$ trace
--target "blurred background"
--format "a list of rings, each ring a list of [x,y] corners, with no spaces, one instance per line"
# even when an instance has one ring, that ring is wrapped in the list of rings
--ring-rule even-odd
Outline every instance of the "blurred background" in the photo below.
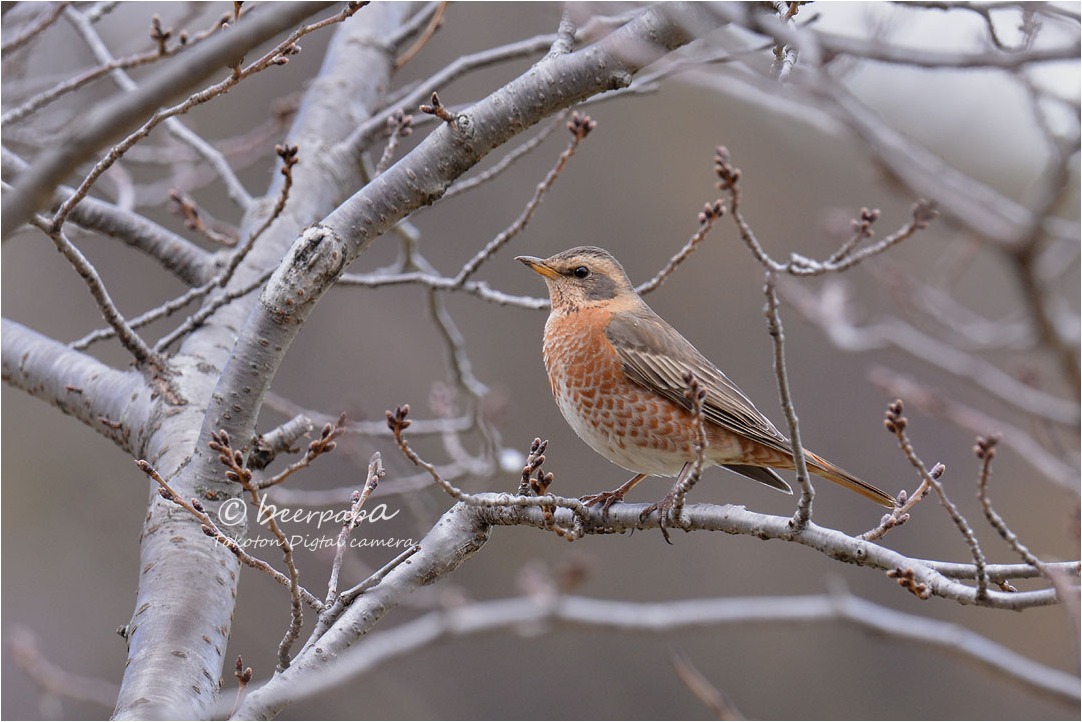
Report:
[[[676,648],[747,717],[833,719],[1076,719],[1079,711],[941,651],[871,635],[840,623],[718,626],[657,635],[560,628],[452,639],[395,661],[339,690],[285,709],[282,718],[708,718],[711,713],[681,683],[670,660]],[[601,245],[619,257],[635,284],[652,277],[695,231],[701,204],[717,197],[712,154],[724,144],[743,173],[743,212],[771,255],[825,258],[838,247],[862,207],[880,208],[879,238],[907,223],[916,197],[885,174],[862,142],[824,111],[803,107],[781,89],[765,95],[738,70],[722,64],[669,77],[654,90],[590,103],[584,110],[598,122],[525,231],[482,267],[477,278],[508,294],[544,296],[544,284],[514,259],[515,254],[546,256],[578,244]],[[106,717],[112,708],[45,695],[16,662],[12,641],[29,632],[42,657],[70,674],[118,683],[125,660],[125,643],[114,631],[132,615],[148,483],[129,458],[82,424],[15,389],[2,389],[3,717]],[[588,537],[572,544],[532,528],[500,528],[482,551],[444,582],[385,617],[382,630],[437,606],[520,595],[530,573],[585,569],[577,595],[639,601],[816,594],[835,587],[901,611],[959,624],[1043,664],[1078,673],[1077,607],[1058,606],[1015,614],[913,597],[877,571],[842,565],[804,547],[708,533],[674,534],[671,547],[657,533]],[[338,288],[320,302],[274,381],[274,393],[298,407],[326,415],[380,421],[386,409],[409,402],[415,417],[430,418],[432,398],[462,411],[470,403],[450,385],[446,353],[422,287]],[[1078,439],[1028,417],[921,358],[926,350],[885,345],[860,354],[841,350],[786,299],[782,310],[790,379],[805,445],[886,490],[915,489],[919,479],[881,423],[890,395],[871,379],[909,377],[933,394],[958,400],[1037,438],[1053,438],[1063,463],[1077,470]],[[1047,168],[1045,136],[1017,82],[990,70],[940,70],[846,60],[845,86],[889,125],[1008,198],[1027,205]],[[464,293],[443,298],[463,337],[475,375],[488,387],[484,410],[511,459],[509,471],[455,480],[468,491],[514,491],[520,462],[534,437],[546,438],[554,493],[573,496],[614,488],[628,475],[587,448],[562,420],[549,392],[539,348],[546,311],[493,304]],[[726,372],[783,429],[764,314],[762,271],[726,217],[648,303]],[[1026,301],[1004,252],[945,217],[888,254],[835,278],[798,281],[807,294],[842,282],[860,324],[907,316],[891,279],[916,279],[948,289],[959,303],[990,320],[1024,321]],[[424,255],[448,276],[516,218],[568,140],[562,128],[495,181],[412,215]],[[103,324],[82,282],[45,237],[25,231],[3,244],[2,314],[67,343]],[[260,195],[271,177],[276,105],[315,78],[330,32],[306,37],[300,56],[184,117],[194,131],[223,144],[267,122],[266,143],[235,160],[250,191]],[[1040,475],[1022,454],[1003,444],[994,467],[991,498],[1023,542],[1045,561],[1078,559],[1078,487]],[[370,453],[380,450],[388,473],[379,498],[396,517],[357,532],[373,538],[419,539],[453,502],[435,487],[395,495],[395,482],[417,474],[387,438],[348,434],[336,451],[290,482],[292,491],[359,487]],[[427,77],[460,56],[556,29],[563,6],[550,3],[455,3],[431,43],[394,79],[397,88]],[[977,51],[986,40],[985,24],[975,12],[920,12],[887,4],[828,3],[802,8],[828,31],[934,50]],[[980,517],[973,432],[910,404],[910,435],[922,460],[945,463],[948,494],[974,526],[991,562],[1019,561]],[[241,654],[260,680],[271,674],[290,610],[287,592],[245,568],[228,659]],[[82,234],[75,239],[100,272],[120,309],[133,316],[185,290],[151,261],[102,236]],[[211,216],[238,221],[220,186],[199,183],[194,167],[164,167],[147,150],[125,163],[147,216],[190,236],[166,202],[168,188],[181,185]],[[4,64],[4,107],[93,63],[63,20],[36,46]],[[168,26],[202,28],[227,4],[122,3],[98,27],[117,56],[143,50],[152,13]],[[913,557],[967,562],[969,552],[944,511],[930,498],[884,544]],[[715,468],[695,488],[692,499],[788,516],[793,500]],[[1044,349],[1005,346],[971,353],[1046,392],[1078,402]],[[38,118],[4,130],[4,141],[32,153],[93,102],[118,91],[103,81]],[[880,509],[826,482],[816,483],[815,521],[858,534],[879,522]],[[438,91],[448,107],[467,106],[527,69],[536,57],[476,71]],[[1078,322],[1078,248],[1065,259],[1051,289]],[[1039,78],[1078,107],[1078,62],[1043,65]],[[357,582],[397,552],[367,547],[350,554],[344,574]],[[325,552],[300,551],[304,584],[322,597],[330,559]],[[377,242],[349,271],[370,273],[394,261],[399,243],[389,236]],[[1058,216],[1078,224],[1076,153]],[[430,462],[447,463],[448,451],[439,438],[416,437],[417,448]],[[669,482],[653,479],[636,488],[630,501],[655,501]],[[103,342],[91,353],[120,367],[129,363],[118,345]],[[260,419],[263,432],[289,418],[285,404],[271,404]],[[755,71],[770,67],[767,48],[744,59]],[[21,6],[5,11],[5,26],[38,12]],[[586,5],[573,11],[613,14],[618,7]],[[1021,16],[996,21],[1009,38]],[[150,327],[151,338],[173,327],[169,321]],[[480,438],[466,435],[465,448],[476,453]],[[1064,43],[1053,22],[1046,37]]]

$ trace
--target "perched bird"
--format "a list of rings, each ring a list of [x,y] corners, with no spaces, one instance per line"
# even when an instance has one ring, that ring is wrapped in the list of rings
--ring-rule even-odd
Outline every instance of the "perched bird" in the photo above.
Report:
[[[791,495],[791,487],[771,468],[794,469],[792,443],[763,415],[730,379],[640,298],[619,262],[605,249],[587,246],[573,248],[544,259],[524,255],[516,258],[545,279],[552,303],[544,331],[543,352],[551,389],[561,413],[580,438],[606,458],[636,475],[616,490],[584,497],[588,504],[603,503],[606,510],[647,476],[675,476],[695,458],[695,421],[686,392],[689,371],[705,393],[702,406],[707,446],[704,457],[709,465],[718,465]],[[892,496],[805,449],[808,471],[845,487],[887,508],[896,506]]]

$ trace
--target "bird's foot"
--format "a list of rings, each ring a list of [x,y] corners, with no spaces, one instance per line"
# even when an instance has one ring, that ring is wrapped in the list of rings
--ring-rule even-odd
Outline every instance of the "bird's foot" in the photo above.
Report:
[[[625,495],[647,476],[647,474],[637,474],[615,490],[584,496],[579,499],[588,507],[600,504],[602,505],[602,516],[606,517],[611,506],[615,503],[623,501]]]
[[[623,502],[624,492],[623,488],[612,491],[608,491],[584,496],[579,499],[588,507],[594,506],[600,504],[601,506],[602,517],[607,517],[610,507],[617,502]]]
[[[659,527],[666,542],[671,545],[672,544],[668,530],[669,525],[672,520],[671,513],[675,497],[675,492],[671,491],[665,497],[647,507],[640,515],[640,521],[645,521],[653,512],[658,512],[658,519]]]

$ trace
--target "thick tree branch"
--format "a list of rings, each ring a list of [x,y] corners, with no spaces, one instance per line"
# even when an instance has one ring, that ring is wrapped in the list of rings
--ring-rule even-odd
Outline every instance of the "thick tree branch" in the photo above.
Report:
[[[114,716],[140,718],[155,715],[202,717],[215,698],[234,611],[234,597],[222,589],[235,589],[239,568],[235,557],[207,538],[190,518],[176,512],[176,507],[152,494],[150,512],[141,541],[142,573],[136,607],[139,620],[128,640],[131,652]],[[248,254],[224,292],[243,289],[277,264],[300,229],[330,211],[344,187],[355,187],[361,181],[357,167],[328,165],[321,148],[350,132],[358,116],[378,104],[394,61],[381,39],[398,28],[411,7],[396,2],[371,6],[343,26],[327,54],[320,78],[311,84],[287,142],[300,148],[288,205]],[[244,336],[234,345],[241,324],[258,300],[252,295],[223,306],[185,339],[171,363],[184,369],[185,396],[194,402],[180,414],[167,418],[144,456],[184,498],[200,496],[211,513],[223,500],[241,491],[223,478],[217,456],[207,446],[213,433],[224,430],[246,448],[252,437],[264,387],[260,377],[270,382],[285,350],[263,345],[270,336]],[[242,224],[242,237],[253,233],[270,216],[284,178],[280,175],[263,200],[253,203]],[[219,374],[231,352],[239,374]],[[176,554],[180,538],[193,554]],[[185,605],[172,604],[182,586]],[[206,643],[206,630],[212,630],[213,644]],[[335,92],[320,92],[326,82]],[[200,616],[197,625],[190,622],[193,614]]]
[[[147,424],[155,405],[152,396],[152,390],[141,373],[133,369],[118,371],[82,353],[75,351],[16,322],[5,318],[0,324],[3,381],[38,398],[83,422],[131,454],[143,444]]]

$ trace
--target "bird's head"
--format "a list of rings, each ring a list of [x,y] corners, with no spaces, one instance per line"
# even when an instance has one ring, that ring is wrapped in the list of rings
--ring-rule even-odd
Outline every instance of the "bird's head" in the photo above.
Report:
[[[608,251],[591,245],[569,249],[545,259],[528,256],[520,256],[515,258],[543,276],[547,284],[554,312],[565,312],[591,306],[618,304],[632,304],[641,302],[622,266]]]

